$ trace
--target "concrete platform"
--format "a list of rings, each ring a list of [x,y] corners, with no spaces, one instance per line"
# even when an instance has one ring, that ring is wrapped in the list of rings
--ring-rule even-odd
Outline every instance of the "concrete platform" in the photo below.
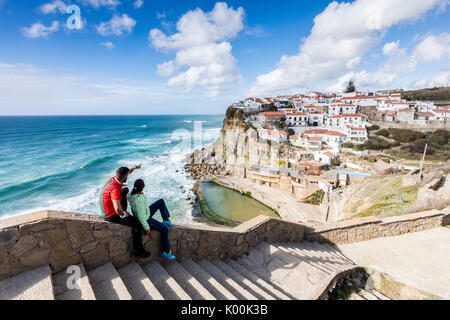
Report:
[[[450,228],[439,227],[441,228],[432,229],[421,232],[407,234],[399,236],[373,239],[368,241],[342,245],[337,246],[343,253],[359,265],[372,267],[391,276],[395,279],[408,285],[428,292],[439,296],[446,299],[450,299]]]

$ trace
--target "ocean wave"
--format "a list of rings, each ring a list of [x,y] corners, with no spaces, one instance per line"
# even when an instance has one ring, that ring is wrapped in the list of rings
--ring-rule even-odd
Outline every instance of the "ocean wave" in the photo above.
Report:
[[[80,169],[84,169],[93,167],[97,165],[108,161],[112,159],[116,158],[116,155],[108,155],[110,156],[106,156],[99,158],[95,159],[91,161],[86,164],[81,166]]]
[[[28,193],[40,191],[50,186],[50,187],[58,185],[59,181],[63,181],[72,178],[87,168],[91,168],[115,158],[116,156],[112,155],[95,159],[80,167],[72,170],[42,176],[38,178],[33,179],[12,185],[9,186],[0,190],[0,196],[8,196],[8,199],[14,196],[18,193],[22,192],[26,192]]]
[[[141,128],[147,128],[147,125],[145,124],[141,126],[139,127]]]

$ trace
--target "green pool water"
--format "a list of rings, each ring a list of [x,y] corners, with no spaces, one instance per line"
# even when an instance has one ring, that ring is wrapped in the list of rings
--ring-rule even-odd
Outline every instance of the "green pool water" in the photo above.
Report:
[[[209,209],[214,212],[214,213],[223,217],[242,222],[250,220],[255,217],[261,215],[265,215],[270,217],[279,218],[279,216],[271,209],[258,201],[250,197],[242,195],[242,194],[236,191],[219,185],[213,182],[205,182],[200,184],[201,189]]]

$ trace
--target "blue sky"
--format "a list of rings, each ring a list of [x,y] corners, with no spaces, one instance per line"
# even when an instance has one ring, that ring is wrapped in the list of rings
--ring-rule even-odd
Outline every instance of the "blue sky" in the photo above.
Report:
[[[447,85],[450,77],[450,45],[448,0],[359,0],[347,2],[311,1],[232,1],[78,0],[0,0],[0,115],[30,114],[171,114],[222,113],[230,103],[249,95],[268,96],[307,90],[338,91],[352,77],[360,89],[414,88]],[[69,5],[77,5],[80,9],[82,26],[80,30],[68,28],[66,22],[70,15],[65,12]]]

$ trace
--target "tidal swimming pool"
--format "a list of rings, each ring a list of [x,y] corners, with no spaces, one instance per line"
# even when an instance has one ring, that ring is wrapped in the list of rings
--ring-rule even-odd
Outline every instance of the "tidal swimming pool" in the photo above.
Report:
[[[200,187],[204,196],[206,203],[210,210],[219,216],[237,221],[244,222],[260,215],[265,215],[270,217],[279,218],[279,217],[275,211],[258,201],[229,188],[224,187],[213,182],[205,182],[200,184]]]

